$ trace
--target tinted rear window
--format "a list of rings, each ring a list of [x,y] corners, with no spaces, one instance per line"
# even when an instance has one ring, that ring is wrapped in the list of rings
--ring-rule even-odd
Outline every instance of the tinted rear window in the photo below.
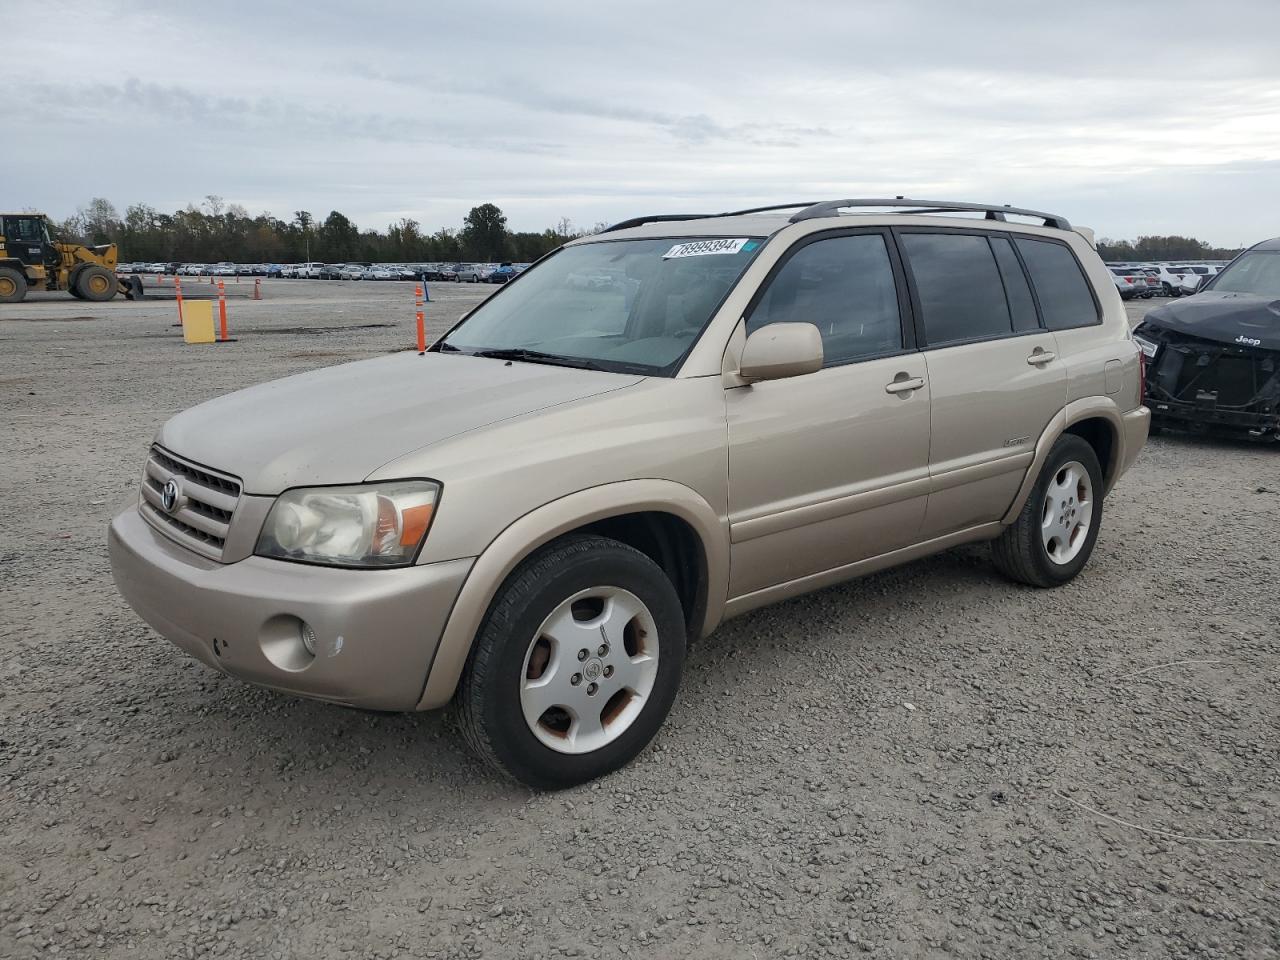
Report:
[[[928,345],[935,346],[1012,334],[1012,323],[1000,274],[992,250],[985,237],[960,234],[927,234],[910,232],[899,235],[910,266],[921,307]]]
[[[1059,243],[1019,237],[1016,242],[1034,286],[1046,327],[1050,330],[1062,330],[1092,325],[1099,322],[1099,313],[1088,283],[1075,257],[1068,247]]]

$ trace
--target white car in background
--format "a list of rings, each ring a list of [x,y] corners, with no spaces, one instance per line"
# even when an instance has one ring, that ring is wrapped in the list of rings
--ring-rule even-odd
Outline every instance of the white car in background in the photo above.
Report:
[[[318,262],[308,262],[298,266],[295,274],[298,278],[309,279],[320,279],[322,270],[326,264]]]
[[[1183,275],[1179,288],[1182,295],[1188,295],[1193,294],[1199,290],[1201,286],[1223,269],[1219,265],[1190,265],[1186,268],[1189,272]]]
[[[363,265],[359,264],[349,264],[342,267],[339,273],[339,279],[346,280],[362,280],[367,268]]]

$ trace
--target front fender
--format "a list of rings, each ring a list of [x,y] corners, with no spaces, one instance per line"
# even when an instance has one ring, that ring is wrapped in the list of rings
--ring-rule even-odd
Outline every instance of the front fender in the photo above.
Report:
[[[728,519],[717,514],[707,501],[690,488],[666,479],[638,479],[607,484],[571,494],[533,510],[504,529],[477,558],[454,605],[432,661],[418,709],[432,709],[445,705],[453,696],[473,642],[499,587],[516,567],[538,547],[587,524],[630,513],[657,512],[673,514],[688,523],[702,543],[706,567],[706,608],[698,636],[709,634],[721,620],[727,597],[729,574]]]

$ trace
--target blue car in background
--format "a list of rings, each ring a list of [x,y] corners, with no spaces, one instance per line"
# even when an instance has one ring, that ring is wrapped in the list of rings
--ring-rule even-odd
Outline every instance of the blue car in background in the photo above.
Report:
[[[502,263],[499,267],[492,271],[486,279],[492,283],[505,283],[526,269],[530,265],[524,263],[520,264]]]

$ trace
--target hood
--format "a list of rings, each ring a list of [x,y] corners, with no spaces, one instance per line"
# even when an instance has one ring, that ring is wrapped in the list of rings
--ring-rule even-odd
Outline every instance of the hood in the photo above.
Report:
[[[1248,294],[1210,291],[1172,302],[1148,312],[1144,318],[1144,323],[1203,339],[1233,344],[1243,343],[1269,350],[1280,350],[1280,300]]]
[[[408,350],[394,355],[317,370],[252,387],[210,401],[176,415],[161,428],[156,439],[160,445],[196,463],[240,477],[245,494],[273,495],[294,486],[360,483],[382,465],[426,446],[489,425],[551,407],[634,385],[644,378],[555,366],[432,353],[421,356]]]

